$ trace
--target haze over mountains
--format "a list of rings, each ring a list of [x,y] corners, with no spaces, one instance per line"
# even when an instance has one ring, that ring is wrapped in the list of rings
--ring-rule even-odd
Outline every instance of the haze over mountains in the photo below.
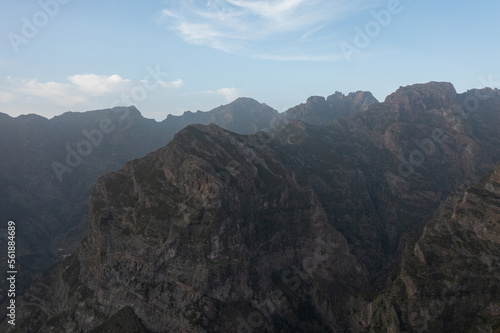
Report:
[[[282,117],[277,111],[250,98],[239,98],[230,104],[222,106],[208,112],[186,112],[181,116],[169,116],[162,122],[144,118],[134,106],[78,113],[70,112],[48,119],[32,114],[13,118],[0,112],[0,153],[3,157],[0,166],[0,195],[3,199],[0,203],[0,219],[21,221],[23,227],[19,229],[20,242],[18,252],[20,264],[29,274],[23,276],[21,286],[36,272],[42,271],[59,259],[73,252],[85,233],[87,222],[88,198],[95,181],[107,172],[120,169],[127,161],[141,157],[167,144],[179,130],[190,124],[217,124],[228,130],[243,134],[251,134],[263,129],[274,127]],[[331,109],[331,113],[323,115],[326,122],[346,114],[343,108]],[[353,102],[346,110],[356,108]],[[336,99],[342,99],[341,93]]]
[[[379,104],[368,91],[312,98],[282,114],[247,97],[205,113],[189,113],[160,122],[144,119],[134,107],[64,115],[48,120],[34,115],[11,118],[3,114],[0,120],[2,143],[2,155],[7,157],[0,166],[3,220],[14,219],[20,223],[19,234],[27,240],[21,251],[23,269],[42,270],[54,263],[60,247],[66,255],[77,247],[88,222],[88,232],[75,254],[53,269],[49,279],[32,286],[20,300],[19,328],[36,332],[72,330],[97,331],[124,325],[146,332],[263,331],[399,331],[422,332],[460,329],[471,332],[500,329],[500,295],[497,290],[500,263],[499,230],[500,91],[486,88],[458,94],[450,83],[431,83],[402,87]]]

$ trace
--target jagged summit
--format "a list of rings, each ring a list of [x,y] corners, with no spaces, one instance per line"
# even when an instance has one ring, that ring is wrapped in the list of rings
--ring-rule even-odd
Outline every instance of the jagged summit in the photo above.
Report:
[[[10,115],[3,113],[0,112],[0,121],[7,122],[24,123],[32,121],[41,121],[48,120],[48,119],[42,116],[38,115],[34,113],[20,115],[16,117],[11,117]]]
[[[279,117],[279,113],[274,109],[251,98],[247,98],[241,97],[229,104],[220,106],[208,112],[203,112],[199,111],[195,113],[191,112],[186,112],[180,116],[169,115],[164,122],[171,131],[177,132],[189,124],[196,123],[205,124],[216,123],[232,131],[243,134],[251,134],[265,128],[272,128],[275,120]]]
[[[250,104],[259,105],[263,105],[263,104],[252,98],[246,97],[239,97],[236,99],[228,105]]]
[[[309,123],[319,125],[325,125],[330,124],[336,119],[349,116],[359,112],[367,110],[370,105],[378,102],[374,96],[369,92],[358,91],[347,95],[337,92],[325,98],[321,96],[310,96],[305,104],[301,104],[288,110],[284,114],[284,116],[289,119],[297,119]]]
[[[414,107],[416,102],[424,102],[422,103],[430,102],[436,105],[448,105],[453,102],[457,94],[453,85],[448,82],[431,82],[423,84],[417,84],[401,87],[395,92],[386,97],[385,102],[397,104],[401,107],[407,108]]]

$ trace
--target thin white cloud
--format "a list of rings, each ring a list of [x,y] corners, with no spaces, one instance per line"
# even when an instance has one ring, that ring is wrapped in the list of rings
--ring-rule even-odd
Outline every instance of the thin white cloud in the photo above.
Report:
[[[0,103],[8,103],[14,99],[15,97],[15,95],[11,93],[7,92],[0,92]]]
[[[344,56],[340,55],[320,55],[316,56],[312,55],[299,55],[301,54],[293,55],[283,55],[263,54],[255,55],[254,58],[259,59],[279,61],[298,61],[321,62],[335,62],[345,60]]]
[[[124,79],[120,76],[115,74],[115,75],[106,76],[93,74],[84,74],[80,75],[76,75],[70,76],[67,79],[81,91],[89,94],[99,96],[119,93],[131,88],[132,81],[128,79]]]
[[[170,82],[163,81],[161,80],[157,81],[160,86],[164,88],[173,89],[171,88],[176,89],[181,87],[184,85],[184,81],[181,79],[175,79],[177,80],[169,81]],[[143,84],[149,84],[148,80],[141,80],[140,82]]]
[[[42,82],[37,79],[29,79],[6,77],[9,89],[4,92],[0,92],[0,102],[5,103],[13,99],[15,94],[22,98],[36,97],[47,100],[57,105],[69,107],[84,103],[88,103],[96,98],[105,97],[120,96],[130,94],[134,87],[145,85],[144,81],[135,82],[130,79],[126,79],[116,74],[108,76],[93,74],[75,74],[67,77],[67,82],[56,82],[54,81]],[[169,82],[158,81],[160,86],[173,89],[181,87],[184,83],[182,79],[177,79]]]
[[[215,90],[207,90],[195,92],[190,93],[195,95],[199,94],[204,95],[210,95],[223,97],[226,102],[231,102],[238,98],[239,97],[241,97],[241,93],[239,89],[234,87],[224,87],[226,88],[222,88]]]
[[[348,13],[375,6],[379,4],[381,0],[273,0],[269,1],[227,0],[211,0],[206,2],[204,6],[197,2],[192,1],[172,2],[170,7],[163,10],[160,15],[162,22],[167,24],[168,28],[175,32],[185,41],[191,44],[206,46],[226,52],[239,54],[253,57],[283,59],[292,58],[307,61],[336,61],[344,58],[337,57],[339,52],[336,44],[332,43],[329,49],[323,47],[325,51],[317,52],[319,46],[324,46],[325,35],[336,34],[331,27],[327,30],[327,25],[334,23],[342,18]],[[296,50],[290,55],[290,49]],[[263,53],[270,55],[262,57]]]
[[[161,85],[166,88],[178,88],[184,85],[184,83],[182,79],[177,79],[169,82],[159,81],[160,85]]]
[[[308,31],[301,36],[301,40],[304,40],[308,38],[314,34],[322,29],[326,24],[325,23],[320,25],[319,26],[312,29]]]
[[[244,9],[247,9],[256,14],[260,16],[269,18],[273,20],[278,21],[283,20],[288,15],[295,10],[301,5],[305,3],[305,0],[292,0],[270,1],[250,1],[232,0],[228,0],[228,3]]]
[[[238,89],[234,88],[222,88],[217,90],[216,93],[223,96],[227,102],[231,102],[238,98],[239,97],[239,93]]]
[[[27,97],[34,96],[49,100],[60,106],[73,106],[87,101],[87,99],[75,89],[75,87],[69,84],[54,82],[55,81],[45,82],[39,82],[34,79],[24,80],[26,79],[17,79],[9,78],[9,81],[12,83],[15,90],[20,93],[29,96]]]
[[[160,16],[163,18],[168,17],[177,18],[182,19],[183,17],[176,14],[166,9],[163,9]]]
[[[225,33],[219,29],[214,29],[211,25],[186,22],[181,22],[175,27],[180,36],[187,42],[196,45],[208,46],[212,48],[226,52],[234,52],[241,48],[241,43],[238,41],[244,37],[237,38],[231,34]]]

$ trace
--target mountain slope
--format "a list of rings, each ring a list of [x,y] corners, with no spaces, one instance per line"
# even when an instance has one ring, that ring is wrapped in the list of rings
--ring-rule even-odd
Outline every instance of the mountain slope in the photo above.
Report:
[[[30,115],[13,118],[2,114],[0,121],[0,198],[0,221],[14,220],[19,223],[18,234],[19,239],[18,254],[20,269],[25,272],[20,279],[19,288],[26,286],[35,273],[42,271],[63,257],[73,253],[84,235],[87,225],[88,198],[95,181],[105,173],[120,169],[127,161],[141,157],[166,145],[180,128],[173,121],[167,120],[160,123],[143,117],[135,107],[117,107],[117,108],[79,113],[69,112],[51,119]],[[182,123],[213,121],[234,130],[251,131],[269,127],[272,118],[277,112],[251,99],[241,99],[229,105],[210,112],[196,114],[188,119],[180,117]],[[6,295],[0,293],[0,300]],[[6,229],[0,229],[4,234]]]
[[[408,246],[405,252],[399,274],[383,294],[372,303],[359,307],[364,309],[371,308],[372,315],[365,316],[364,329],[386,327],[413,332],[498,332],[500,328],[500,294],[498,286],[500,285],[500,164],[490,173],[476,186],[467,188],[464,194],[450,197],[439,218],[426,226],[417,242]],[[356,325],[359,332],[364,328]]]
[[[324,294],[323,290],[336,290],[340,295],[353,288],[362,286],[362,279],[351,279],[355,275],[362,274],[362,269],[351,254],[343,236],[328,224],[327,218],[315,194],[307,184],[299,184],[293,172],[278,160],[270,147],[215,127],[190,126],[180,132],[170,144],[145,158],[128,163],[123,170],[103,177],[95,186],[91,200],[89,234],[79,253],[70,259],[56,274],[48,294],[63,300],[61,306],[49,307],[36,305],[36,292],[26,297],[21,305],[25,311],[40,320],[27,319],[18,325],[36,331],[52,327],[55,331],[70,327],[86,330],[92,329],[123,308],[129,306],[150,331],[236,331],[254,323],[253,318],[258,317],[263,330],[273,329],[314,331],[339,325],[330,309],[343,306],[337,298]],[[316,253],[315,243],[327,244],[328,254]],[[259,156],[245,154],[258,148]],[[323,267],[319,273],[313,272],[318,264]],[[46,326],[39,326],[47,319]]]

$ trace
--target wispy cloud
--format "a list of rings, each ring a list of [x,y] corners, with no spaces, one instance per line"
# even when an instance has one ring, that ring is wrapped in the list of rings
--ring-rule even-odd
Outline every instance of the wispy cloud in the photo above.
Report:
[[[159,81],[159,82],[162,87],[169,88],[178,88],[184,85],[184,81],[181,79],[177,79],[172,81],[167,82],[163,81]]]
[[[176,89],[181,87],[184,86],[184,81],[181,79],[177,79],[172,81],[167,82],[162,80],[157,81],[160,85],[161,87],[171,89]],[[140,82],[144,84],[148,84],[148,80],[141,80]]]
[[[116,74],[110,76],[93,74],[75,74],[67,77],[67,81],[63,82],[50,81],[44,82],[34,79],[30,79],[7,77],[8,90],[0,92],[0,103],[8,103],[17,96],[26,98],[35,97],[46,100],[60,106],[71,107],[80,104],[87,103],[99,97],[115,98],[118,96],[129,93],[135,86],[139,86],[143,81],[136,82],[130,79],[126,79]],[[169,82],[159,81],[158,82],[162,88],[175,89],[184,85],[183,79],[177,79]]]
[[[49,100],[59,106],[73,106],[80,103],[86,102],[87,100],[73,85],[51,81],[47,82],[40,82],[35,79],[24,79],[10,78],[9,76],[8,81],[11,85],[12,89],[17,93],[29,97],[34,96]]]
[[[99,96],[119,93],[131,87],[132,80],[124,79],[120,76],[115,74],[115,75],[108,76],[92,74],[85,74],[81,75],[74,75],[68,77],[68,81],[72,83],[77,89],[83,92],[93,95]]]
[[[239,97],[239,93],[238,89],[234,88],[221,88],[216,91],[216,93],[223,96],[227,102],[231,102],[235,100],[235,99]]]
[[[324,23],[310,30],[305,32],[301,37],[301,40],[304,40],[308,38],[325,27],[326,23]]]
[[[7,92],[0,92],[0,103],[8,103],[14,99],[15,97],[15,95],[11,93]]]
[[[262,58],[280,60],[295,59],[299,61],[333,61],[342,60],[337,55],[338,51],[335,44],[328,49],[324,47],[322,52],[317,52],[319,43],[324,43],[325,35],[335,35],[335,30],[331,27],[347,14],[379,4],[380,0],[283,0],[261,1],[235,0],[210,0],[203,5],[194,1],[177,1],[160,13],[160,21],[177,34],[186,42],[196,45],[201,45],[227,52]]]
[[[227,102],[231,102],[238,98],[239,97],[241,97],[241,92],[238,88],[232,87],[224,87],[226,88],[222,88],[214,90],[207,90],[195,92],[190,93],[198,96],[198,94],[203,95],[210,95],[214,96],[223,97],[226,103]]]
[[[334,54],[330,55],[301,55],[299,54],[295,55],[263,54],[259,54],[254,56],[255,58],[260,59],[280,61],[299,61],[322,62],[332,62],[341,61],[345,58],[341,55]]]

